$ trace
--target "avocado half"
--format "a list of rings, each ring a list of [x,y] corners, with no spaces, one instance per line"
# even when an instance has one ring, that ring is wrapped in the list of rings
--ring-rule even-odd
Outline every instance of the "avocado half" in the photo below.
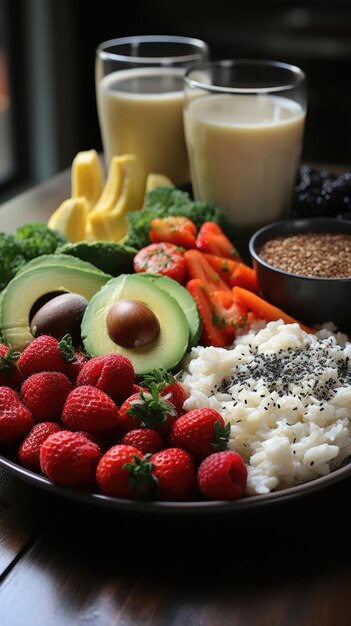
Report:
[[[64,255],[43,255],[26,264],[7,285],[2,297],[0,317],[0,326],[4,341],[10,345],[15,350],[22,351],[34,339],[30,329],[30,315],[33,305],[46,294],[54,292],[72,292],[82,295],[88,300],[112,277],[100,271],[91,264],[72,257],[68,257]]]
[[[104,241],[81,241],[74,243],[67,243],[59,248],[59,253],[69,256],[76,257],[84,261],[91,263],[99,269],[104,272],[114,276],[121,274],[133,272],[133,260],[137,250],[121,243]]]
[[[125,355],[131,360],[136,374],[144,374],[156,368],[172,369],[180,363],[187,349],[189,340],[189,326],[185,315],[181,307],[175,299],[163,289],[159,288],[156,283],[146,280],[137,274],[124,274],[107,282],[91,299],[86,309],[82,322],[81,333],[85,349],[93,356],[100,356],[110,353],[119,353]],[[107,328],[107,317],[112,304],[122,300],[136,300],[141,301],[150,307],[158,319],[160,326],[160,332],[157,338],[149,344],[135,348],[126,348],[116,343],[110,338]]]
[[[189,340],[189,348],[198,345],[202,330],[202,326],[201,321],[195,301],[188,290],[185,287],[175,280],[161,274],[145,272],[140,272],[139,276],[152,282],[175,298],[181,307],[187,319],[190,333]]]

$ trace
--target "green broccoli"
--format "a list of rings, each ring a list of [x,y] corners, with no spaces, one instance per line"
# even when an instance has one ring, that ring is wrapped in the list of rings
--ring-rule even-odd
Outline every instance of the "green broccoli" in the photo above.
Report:
[[[24,256],[28,261],[44,254],[52,254],[60,246],[67,243],[67,238],[62,234],[50,228],[43,222],[32,223],[26,224],[18,228],[15,235],[16,239],[21,241]]]
[[[62,234],[51,229],[43,222],[25,224],[16,230],[15,235],[11,234],[0,232],[0,290],[2,290],[14,276],[19,269],[28,261],[44,254],[51,254],[55,252],[57,248],[68,241]]]
[[[2,290],[13,277],[20,267],[21,267],[26,263],[26,259],[23,253],[22,244],[14,235],[0,232],[0,290]]]
[[[148,192],[145,205],[141,210],[129,213],[127,217],[128,221],[128,230],[126,238],[123,243],[129,246],[139,249],[150,244],[149,234],[150,226],[150,222],[157,217],[174,216],[184,216],[190,219],[195,225],[198,230],[205,221],[215,221],[222,227],[226,227],[226,221],[222,210],[218,207],[204,202],[196,201],[192,201],[188,193],[175,187],[166,186],[156,188]]]

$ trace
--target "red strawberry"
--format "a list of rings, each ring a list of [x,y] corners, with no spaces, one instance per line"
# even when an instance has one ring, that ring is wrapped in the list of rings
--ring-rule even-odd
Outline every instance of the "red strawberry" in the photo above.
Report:
[[[22,403],[17,393],[9,387],[3,386],[0,389],[0,444],[10,444],[26,436],[35,423],[31,412]]]
[[[158,485],[157,488],[158,496],[163,500],[178,501],[191,499],[196,491],[196,471],[193,459],[186,451],[179,448],[167,448],[154,454],[150,457],[149,462],[154,466],[152,473],[157,480]]]
[[[27,377],[34,373],[45,371],[65,371],[66,363],[74,358],[75,353],[69,336],[65,336],[60,342],[56,339],[48,335],[41,335],[30,343],[28,347],[24,350],[19,358],[17,363],[19,370],[23,377]]]
[[[247,475],[247,469],[240,455],[232,451],[215,452],[203,460],[198,470],[198,483],[200,491],[206,498],[214,500],[234,500],[244,496],[246,487]]]
[[[84,365],[89,360],[87,356],[80,352],[76,352],[74,360],[70,361],[71,362],[66,363],[66,367],[65,372],[68,377],[74,385],[76,385],[78,376]]]
[[[129,358],[123,355],[114,353],[98,357],[94,357],[87,362],[82,368],[77,380],[77,385],[92,385],[103,391],[113,399],[118,405],[132,394],[135,377],[134,368]]]
[[[92,434],[108,430],[118,426],[118,419],[119,415],[118,408],[111,398],[102,391],[90,385],[85,385],[77,387],[71,391],[66,400],[62,413],[62,423],[68,430],[77,431],[82,430]]]
[[[142,379],[142,384],[150,390],[152,385],[156,386],[159,392],[161,397],[166,397],[175,407],[178,415],[183,414],[183,405],[187,397],[187,396],[183,387],[172,374],[163,368],[158,368],[153,370]]]
[[[0,385],[4,385],[13,388],[17,388],[20,384],[21,380],[21,376],[17,367],[16,361],[19,354],[13,352],[13,350],[4,344],[0,344]]]
[[[121,444],[130,445],[135,447],[139,449],[144,455],[150,453],[152,454],[165,448],[165,444],[160,434],[156,430],[148,428],[141,428],[129,431],[123,438],[120,442]]]
[[[40,422],[33,427],[20,446],[18,453],[19,460],[22,465],[27,468],[34,471],[40,471],[40,448],[42,444],[47,438],[50,435],[62,430],[60,426],[53,422]]]
[[[136,495],[136,490],[132,481],[131,482],[132,475],[128,466],[134,463],[139,459],[142,460],[143,456],[142,452],[133,446],[119,444],[109,449],[101,458],[97,467],[96,474],[96,479],[102,493],[108,495],[123,498],[134,498]]]
[[[167,434],[171,424],[177,416],[175,407],[167,400],[160,396],[155,386],[151,391],[147,392],[142,391],[129,397],[120,407],[119,416],[119,423],[122,431],[125,433],[136,428],[151,428],[158,431],[162,434]]]
[[[209,455],[216,451],[226,450],[230,432],[230,423],[226,425],[221,415],[215,410],[211,408],[199,408],[184,414],[177,419],[172,425],[170,430],[169,441],[173,446],[182,448],[186,450],[193,456],[195,460],[200,461]]]
[[[89,440],[84,434],[68,431],[60,431],[49,436],[43,443],[40,448],[40,464],[42,472],[53,481],[60,484],[74,486],[80,486],[90,484],[94,478],[97,465],[101,456],[100,450],[97,444]]]
[[[62,410],[66,400],[73,387],[71,381],[62,372],[52,371],[33,374],[26,379],[21,388],[22,401],[31,412],[36,422],[45,421],[60,421]]]

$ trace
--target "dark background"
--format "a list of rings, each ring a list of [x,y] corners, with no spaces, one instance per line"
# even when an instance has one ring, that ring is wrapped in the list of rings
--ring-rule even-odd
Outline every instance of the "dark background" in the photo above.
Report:
[[[148,0],[118,3],[102,0],[91,3],[74,0],[7,0],[8,29],[7,36],[10,49],[15,133],[17,137],[17,181],[38,182],[69,166],[78,151],[91,148],[102,149],[95,102],[94,72],[95,50],[100,41],[125,35],[142,34],[178,34],[195,36],[207,41],[214,59],[241,57],[269,58],[299,65],[306,72],[308,81],[308,111],[302,160],[319,163],[332,163],[348,166],[351,162],[351,2],[338,0],[301,2],[287,0],[232,2],[224,0],[213,0],[209,5],[203,0],[166,2]]]

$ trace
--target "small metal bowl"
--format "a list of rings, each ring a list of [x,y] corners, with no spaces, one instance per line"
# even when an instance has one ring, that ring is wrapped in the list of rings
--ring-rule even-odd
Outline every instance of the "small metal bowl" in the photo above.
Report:
[[[259,287],[264,298],[271,303],[305,324],[316,325],[333,322],[338,329],[346,332],[351,329],[351,278],[321,278],[292,274],[274,267],[262,260],[259,253],[264,243],[279,236],[285,236],[293,234],[312,232],[346,233],[351,235],[351,221],[334,218],[322,218],[316,217],[303,219],[288,219],[273,223],[256,231],[249,241],[249,250],[253,266],[256,270]],[[301,249],[301,256],[305,251]]]

